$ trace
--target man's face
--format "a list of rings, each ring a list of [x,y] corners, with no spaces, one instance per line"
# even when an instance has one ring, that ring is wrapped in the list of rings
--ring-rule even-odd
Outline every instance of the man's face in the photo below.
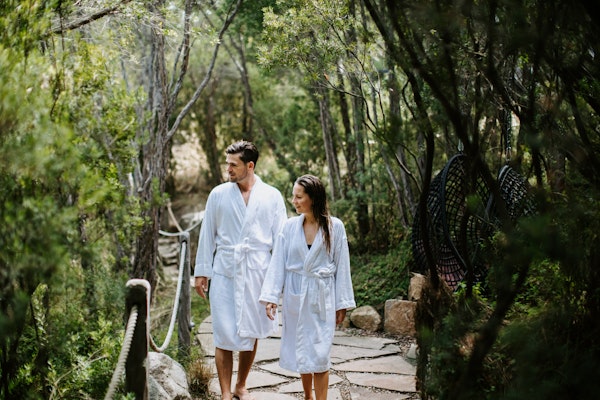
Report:
[[[235,183],[242,182],[248,177],[250,169],[253,164],[251,161],[246,164],[241,159],[239,154],[227,154],[226,158],[227,174],[228,172],[229,181]]]

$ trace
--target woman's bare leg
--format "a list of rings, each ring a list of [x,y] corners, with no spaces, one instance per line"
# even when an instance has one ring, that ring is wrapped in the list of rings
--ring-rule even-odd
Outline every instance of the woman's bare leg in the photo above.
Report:
[[[314,373],[314,381],[316,400],[326,400],[327,396],[329,380],[329,370],[321,373]]]
[[[306,374],[301,374],[301,379],[305,397],[305,400],[313,400],[312,391],[312,387],[313,375],[310,373]]]

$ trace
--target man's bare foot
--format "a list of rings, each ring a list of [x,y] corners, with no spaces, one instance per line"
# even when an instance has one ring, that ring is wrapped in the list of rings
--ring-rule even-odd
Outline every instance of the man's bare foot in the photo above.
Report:
[[[230,392],[229,394],[224,394],[221,396],[221,400],[233,400],[233,396]]]
[[[233,394],[233,397],[238,399],[241,400],[255,400],[255,399],[246,388],[243,388],[239,389],[237,387]]]

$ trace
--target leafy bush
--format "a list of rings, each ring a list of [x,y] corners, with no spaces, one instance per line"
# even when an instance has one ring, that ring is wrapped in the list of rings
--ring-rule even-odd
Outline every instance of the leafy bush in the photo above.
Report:
[[[410,267],[411,254],[409,241],[405,240],[385,254],[375,253],[354,254],[351,250],[351,263],[352,277],[355,299],[358,306],[370,305],[381,311],[384,307],[386,300],[396,298],[407,295],[410,278]]]

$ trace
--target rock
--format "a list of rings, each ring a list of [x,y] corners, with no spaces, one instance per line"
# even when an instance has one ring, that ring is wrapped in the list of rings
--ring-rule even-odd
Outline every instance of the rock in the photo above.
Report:
[[[149,397],[153,400],[191,400],[192,397],[190,393],[185,370],[180,364],[165,354],[153,352],[148,352],[149,374]]]
[[[411,344],[408,351],[407,350],[406,358],[412,360],[416,360],[418,356],[418,348],[416,344],[415,343],[411,343]]]
[[[396,299],[391,299],[386,301],[385,306],[385,311],[384,315],[385,319],[384,326],[384,331],[391,334],[397,335],[410,336],[414,337],[416,335],[415,322],[414,318],[416,309],[416,302]]]
[[[350,318],[351,312],[348,312],[345,317],[340,326],[342,329],[346,329],[350,327],[351,326],[351,322]]]
[[[169,395],[163,387],[150,375],[148,378],[148,397],[150,400],[169,399]]]
[[[189,134],[185,135],[185,140],[180,144],[173,144],[171,149],[172,157],[170,172],[174,182],[174,188],[176,193],[190,193],[196,191],[200,188],[206,186],[205,180],[200,173],[203,165],[206,165],[206,160],[202,148],[196,135]]]
[[[408,296],[408,300],[417,301],[421,299],[423,289],[426,279],[424,275],[416,273],[413,273],[409,283]]]
[[[350,320],[355,327],[371,332],[375,332],[379,330],[382,322],[381,317],[375,308],[371,306],[362,306],[353,310],[350,316]]]

